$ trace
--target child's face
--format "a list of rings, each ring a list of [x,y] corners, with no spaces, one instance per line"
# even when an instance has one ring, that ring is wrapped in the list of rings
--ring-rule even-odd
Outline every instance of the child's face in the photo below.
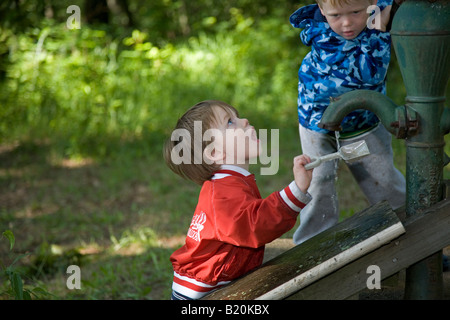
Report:
[[[321,12],[325,16],[328,23],[333,31],[348,40],[353,39],[359,35],[365,28],[370,13],[367,13],[367,8],[374,2],[367,0],[360,1],[358,0],[354,0],[347,4],[343,2],[342,6],[332,6],[330,1],[324,2],[320,8]]]
[[[260,149],[260,143],[255,128],[251,126],[248,120],[244,118],[239,118],[234,111],[230,110],[227,113],[223,108],[217,107],[215,108],[216,120],[216,127],[222,134],[222,139],[216,139],[214,143],[216,150],[221,150],[224,155],[224,164],[232,164],[236,165],[249,163],[249,159],[255,158],[259,155]]]

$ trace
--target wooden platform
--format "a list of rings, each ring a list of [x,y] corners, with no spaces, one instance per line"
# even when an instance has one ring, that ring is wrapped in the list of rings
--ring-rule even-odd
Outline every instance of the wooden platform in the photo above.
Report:
[[[384,246],[350,263],[344,267],[331,274],[327,277],[320,280],[289,297],[289,299],[346,299],[366,288],[367,275],[366,272],[367,265],[378,265],[381,270],[381,278],[384,279],[388,278],[411,265],[450,245],[450,198],[439,203],[425,211],[417,214],[414,218],[404,221],[406,232],[395,240]]]
[[[293,247],[280,255],[266,262],[258,269],[205,297],[207,299],[349,299],[367,288],[367,266],[376,265],[380,267],[382,279],[394,279],[396,292],[401,292],[402,288],[397,288],[401,280],[401,270],[450,245],[450,198],[407,220],[399,213],[400,219],[383,203],[369,208],[325,231],[299,246]],[[360,243],[370,242],[377,243],[381,238],[385,239],[378,247],[370,248]],[[266,248],[276,247],[275,242]],[[446,297],[448,289],[443,289]],[[381,291],[372,291],[373,295]],[[444,278],[448,280],[446,272]],[[352,254],[348,255],[350,249]]]
[[[246,276],[207,296],[203,299],[283,299],[295,293],[299,290],[317,281],[321,278],[341,268],[352,261],[372,251],[396,238],[406,231],[395,213],[386,202],[382,202],[358,213],[338,224],[267,262]]]

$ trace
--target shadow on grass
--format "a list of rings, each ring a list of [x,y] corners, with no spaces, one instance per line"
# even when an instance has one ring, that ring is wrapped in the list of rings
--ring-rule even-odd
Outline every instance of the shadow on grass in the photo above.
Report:
[[[71,158],[59,156],[48,142],[28,142],[1,146],[0,153],[0,232],[9,229],[15,234],[16,242],[13,253],[32,253],[19,261],[29,275],[44,283],[50,292],[64,299],[81,298],[85,299],[164,298],[159,292],[170,285],[172,273],[169,256],[180,244],[179,240],[191,218],[191,210],[198,195],[198,187],[188,184],[180,186],[179,181],[166,167],[157,154],[145,153],[134,145],[122,145],[122,150],[105,159],[90,157],[79,157]],[[69,264],[82,264],[86,289],[78,293],[65,289],[65,281],[56,281],[67,277],[65,270]],[[0,259],[6,267],[15,257],[9,252],[8,241],[0,240]],[[180,202],[171,201],[173,195],[169,191],[178,185],[178,192],[183,192]],[[150,235],[142,232],[142,228],[156,231]],[[130,249],[128,253],[123,253],[125,247]],[[138,246],[139,250],[132,248]]]

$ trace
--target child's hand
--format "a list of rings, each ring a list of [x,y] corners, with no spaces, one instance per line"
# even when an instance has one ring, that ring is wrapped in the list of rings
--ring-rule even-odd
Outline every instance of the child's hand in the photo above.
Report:
[[[307,164],[311,162],[311,158],[306,155],[301,155],[296,157],[295,157],[293,161],[293,170],[295,182],[296,184],[302,192],[306,194],[311,182],[313,171],[314,170],[307,170],[303,167]]]
[[[380,15],[381,20],[380,27],[380,31],[385,32],[390,19],[390,13],[392,6],[393,5],[388,5],[381,11]]]

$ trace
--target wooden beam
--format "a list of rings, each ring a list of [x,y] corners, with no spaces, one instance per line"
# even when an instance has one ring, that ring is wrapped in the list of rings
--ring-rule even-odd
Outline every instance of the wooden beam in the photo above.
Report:
[[[382,280],[417,262],[442,249],[450,244],[450,199],[447,199],[418,214],[411,219],[404,221],[405,233],[390,243],[354,261],[333,273],[304,288],[291,296],[287,299],[308,299],[312,300],[317,299],[330,299],[334,300],[341,299],[345,299],[367,288],[367,280],[370,275],[366,273],[369,265],[376,265],[380,268]]]
[[[282,299],[338,269],[358,258],[370,252],[396,238],[405,231],[402,224],[387,202],[382,202],[366,209],[356,214],[351,217],[267,262],[257,269],[247,275],[208,295],[202,299]]]

